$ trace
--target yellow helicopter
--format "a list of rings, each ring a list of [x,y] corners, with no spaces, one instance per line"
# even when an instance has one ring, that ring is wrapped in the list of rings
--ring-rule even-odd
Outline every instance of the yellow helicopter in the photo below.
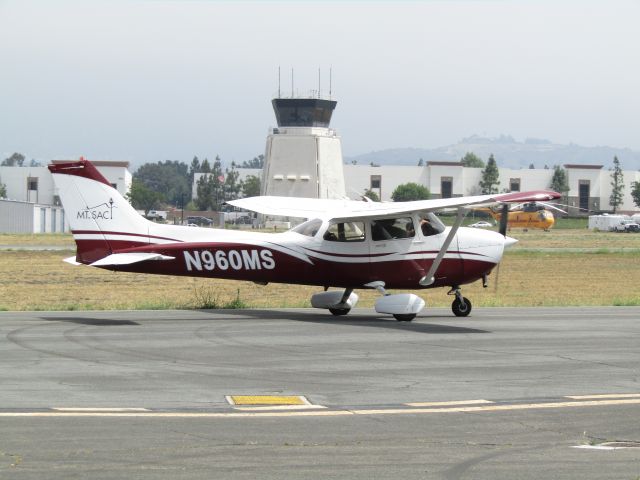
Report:
[[[540,229],[548,232],[553,226],[555,222],[554,214],[549,210],[554,210],[563,214],[567,214],[567,212],[551,204],[540,202],[528,202],[515,205],[508,209],[504,209],[497,211],[489,208],[477,209],[491,215],[498,224],[502,223],[501,220],[506,210],[507,218],[507,228],[523,228],[526,232],[529,228]]]

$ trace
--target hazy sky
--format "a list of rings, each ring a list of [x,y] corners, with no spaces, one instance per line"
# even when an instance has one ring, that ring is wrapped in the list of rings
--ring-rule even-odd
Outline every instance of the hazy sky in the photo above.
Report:
[[[282,67],[282,90],[291,91],[291,67],[295,70],[295,88],[301,93],[318,87],[318,68],[322,68],[322,90],[327,94],[329,66],[333,71],[333,96],[339,101],[331,124],[342,136],[344,156],[397,147],[438,147],[474,134],[545,138],[555,142],[640,148],[640,1],[449,1],[377,2],[163,1],[58,1],[0,0],[0,158],[16,151],[40,160],[79,157],[129,160],[134,164],[169,159],[188,161],[195,155],[243,161],[263,153],[267,129],[276,124],[270,101],[277,91],[278,66]]]

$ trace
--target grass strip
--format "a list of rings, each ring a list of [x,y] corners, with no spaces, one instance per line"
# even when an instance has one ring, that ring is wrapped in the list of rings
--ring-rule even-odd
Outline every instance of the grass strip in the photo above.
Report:
[[[0,251],[0,310],[73,310],[243,308],[270,308],[309,307],[310,295],[323,290],[319,287],[273,284],[262,287],[251,282],[111,272],[97,268],[65,264],[62,260],[69,253],[45,251]],[[489,278],[489,288],[483,289],[479,282],[463,287],[463,291],[476,307],[485,306],[640,305],[640,293],[636,287],[640,282],[640,255],[636,252],[595,252],[591,253],[516,251],[505,254],[499,273],[495,270]],[[445,289],[413,291],[426,300],[428,306],[449,306],[453,298],[447,296]],[[357,290],[360,297],[359,306],[372,306],[378,295],[375,291]]]

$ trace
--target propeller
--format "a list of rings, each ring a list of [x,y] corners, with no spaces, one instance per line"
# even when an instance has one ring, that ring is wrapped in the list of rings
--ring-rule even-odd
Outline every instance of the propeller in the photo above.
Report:
[[[508,222],[508,217],[510,206],[508,203],[504,203],[501,205],[500,212],[501,212],[499,224],[499,233],[502,234],[506,242],[506,234]],[[500,263],[498,263],[496,270],[495,280],[494,285],[495,285],[495,289],[494,293],[497,294],[498,292],[499,277],[500,269]]]
[[[499,226],[499,233],[506,237],[507,226],[508,222],[509,205],[508,203],[504,203],[501,207],[501,212]]]

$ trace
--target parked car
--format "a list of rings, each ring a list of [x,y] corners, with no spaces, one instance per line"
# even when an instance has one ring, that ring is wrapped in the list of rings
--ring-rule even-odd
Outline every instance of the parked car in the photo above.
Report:
[[[488,228],[494,226],[490,223],[485,221],[480,221],[470,225],[470,227],[479,228]]]
[[[640,232],[640,225],[631,220],[624,220],[615,226],[615,231],[620,232]]]
[[[213,224],[213,220],[209,218],[201,216],[188,216],[186,220],[187,225],[209,226]]]
[[[166,220],[167,218],[167,211],[154,210],[150,210],[147,215],[148,220],[149,219],[156,220]]]
[[[247,215],[243,215],[245,216],[240,216],[235,219],[232,223],[239,225],[243,224],[250,225],[252,224],[252,218]]]

